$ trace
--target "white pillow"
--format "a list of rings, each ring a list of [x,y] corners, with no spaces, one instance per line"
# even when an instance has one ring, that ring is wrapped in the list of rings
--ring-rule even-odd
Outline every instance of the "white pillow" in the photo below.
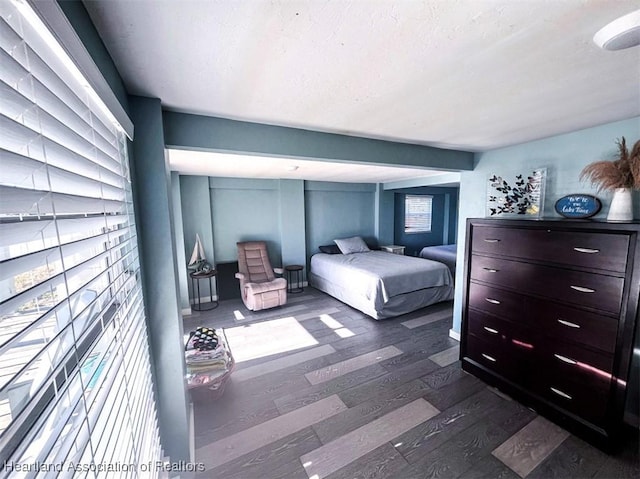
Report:
[[[334,241],[342,253],[345,254],[369,252],[370,250],[362,238],[358,236],[353,237],[341,239],[335,239]]]

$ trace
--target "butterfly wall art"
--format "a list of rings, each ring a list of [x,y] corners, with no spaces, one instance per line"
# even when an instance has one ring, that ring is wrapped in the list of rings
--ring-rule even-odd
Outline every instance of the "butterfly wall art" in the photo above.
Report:
[[[486,210],[486,216],[513,216],[540,217],[543,209],[546,168],[539,168],[527,173],[515,173],[508,175],[491,174],[488,179]]]

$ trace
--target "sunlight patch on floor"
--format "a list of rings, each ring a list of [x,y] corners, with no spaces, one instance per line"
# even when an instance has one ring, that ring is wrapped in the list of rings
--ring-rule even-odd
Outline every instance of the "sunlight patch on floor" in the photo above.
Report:
[[[244,320],[245,318],[245,317],[239,310],[235,310],[233,313],[236,320]]]
[[[335,333],[342,338],[346,338],[354,336],[356,334],[347,328],[343,327],[334,330]]]
[[[273,355],[317,345],[318,341],[293,317],[286,317],[247,325],[225,328],[225,333],[236,362],[240,362]]]
[[[336,334],[342,338],[346,338],[351,337],[355,335],[352,331],[345,327],[338,321],[334,318],[328,314],[320,314],[320,320],[326,325],[330,328],[333,329]]]

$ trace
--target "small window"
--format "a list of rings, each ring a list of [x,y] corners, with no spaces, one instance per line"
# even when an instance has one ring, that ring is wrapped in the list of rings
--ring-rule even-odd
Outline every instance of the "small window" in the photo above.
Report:
[[[432,210],[432,196],[420,195],[405,195],[405,211],[404,232],[409,234],[416,233],[423,233],[431,231]]]

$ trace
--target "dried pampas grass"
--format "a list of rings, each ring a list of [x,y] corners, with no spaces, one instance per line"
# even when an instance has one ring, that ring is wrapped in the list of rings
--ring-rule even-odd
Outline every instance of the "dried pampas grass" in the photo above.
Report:
[[[626,141],[623,136],[622,139],[617,141],[618,149],[618,159],[611,161],[598,161],[586,166],[582,171],[580,175],[581,180],[585,179],[591,182],[591,184],[597,186],[598,191],[609,190],[613,191],[618,188],[631,188],[640,189],[640,140],[635,143],[630,154],[626,146]]]

